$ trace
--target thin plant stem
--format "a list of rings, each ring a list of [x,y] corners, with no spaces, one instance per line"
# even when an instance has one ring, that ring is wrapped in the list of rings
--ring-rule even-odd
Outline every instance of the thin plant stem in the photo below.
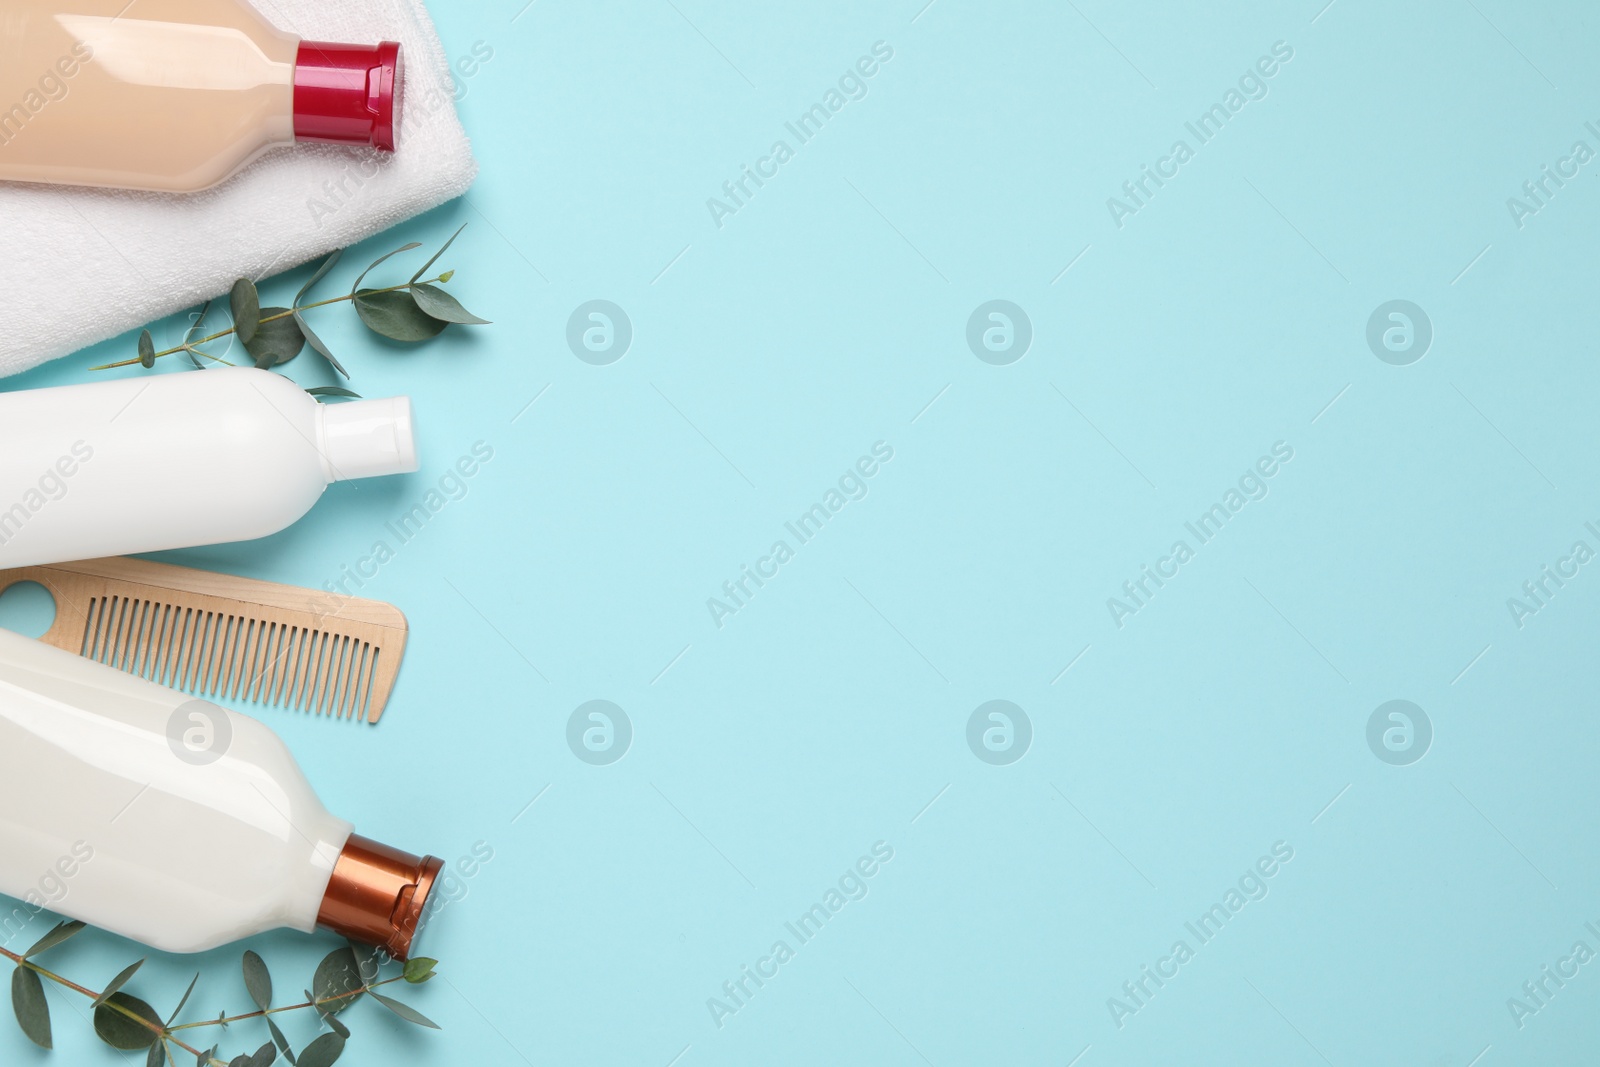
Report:
[[[195,350],[197,346],[212,342],[236,333],[236,325],[197,340],[154,353],[154,359],[186,351]],[[411,282],[384,288],[364,291],[363,296],[406,290],[417,284],[440,284],[447,280],[442,276],[425,281]],[[358,294],[348,294],[299,306],[298,311],[310,310],[355,299]],[[141,359],[135,358],[89,368],[93,372],[141,364]],[[262,325],[290,317],[294,314],[294,308],[274,315],[263,317],[259,321]],[[220,358],[201,352],[203,356],[223,362]]]
[[[284,1012],[316,1007],[360,996],[376,988],[403,980],[403,974],[365,985],[361,988],[320,999],[297,1004],[259,1010],[244,1014],[218,1019],[207,1019],[171,1027],[171,1031],[229,1024]]]

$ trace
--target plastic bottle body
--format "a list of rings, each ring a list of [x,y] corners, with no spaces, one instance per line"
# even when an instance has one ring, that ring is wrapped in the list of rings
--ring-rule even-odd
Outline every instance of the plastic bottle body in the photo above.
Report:
[[[195,952],[279,927],[311,932],[352,825],[327,813],[277,735],[257,721],[0,629],[0,750],[6,765],[0,776],[0,892],[171,952]],[[62,887],[58,900],[43,894],[40,884]]]
[[[303,140],[372,145],[393,150],[400,77],[399,45],[368,47],[307,42],[277,28],[245,0],[7,0],[0,4],[0,180],[180,192],[200,191],[224,181],[270,148]]]
[[[255,539],[278,531],[305,515],[333,480],[418,469],[405,398],[323,407],[287,378],[269,372],[239,368],[122,379],[42,390],[0,393],[0,569]]]
[[[124,0],[10,0],[0,8],[0,179],[173,191],[203,190],[225,179],[270,147],[294,142],[294,68],[299,39],[278,30],[240,0],[142,0],[131,6]]]

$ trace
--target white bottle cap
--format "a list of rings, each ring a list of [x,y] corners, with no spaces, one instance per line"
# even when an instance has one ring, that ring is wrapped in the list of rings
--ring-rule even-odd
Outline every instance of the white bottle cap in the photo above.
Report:
[[[408,396],[383,399],[331,403],[321,406],[321,447],[331,481],[414,473],[421,467],[414,432],[411,401]]]

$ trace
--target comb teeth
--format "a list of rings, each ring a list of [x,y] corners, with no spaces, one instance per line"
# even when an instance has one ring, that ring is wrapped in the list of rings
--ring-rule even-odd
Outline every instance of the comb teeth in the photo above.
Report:
[[[40,640],[51,645],[195,697],[286,708],[338,718],[378,721],[392,693],[407,642],[408,624],[399,609],[380,601],[330,596],[302,588],[131,558],[110,558],[49,566],[0,570],[0,593],[19,582],[35,581],[47,588],[56,602],[56,620]]]
[[[235,700],[343,718],[365,718],[372,707],[381,649],[366,639],[327,627],[316,628],[112,594],[90,598],[80,654],[89,659],[197,697]]]

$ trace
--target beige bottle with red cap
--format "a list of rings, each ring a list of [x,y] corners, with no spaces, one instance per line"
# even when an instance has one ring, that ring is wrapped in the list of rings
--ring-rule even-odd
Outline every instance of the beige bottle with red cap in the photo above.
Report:
[[[402,77],[399,44],[365,46],[305,41],[275,25],[242,0],[0,0],[0,180],[176,192],[198,191],[223,182],[270,148],[302,142],[353,144],[394,151]]]

